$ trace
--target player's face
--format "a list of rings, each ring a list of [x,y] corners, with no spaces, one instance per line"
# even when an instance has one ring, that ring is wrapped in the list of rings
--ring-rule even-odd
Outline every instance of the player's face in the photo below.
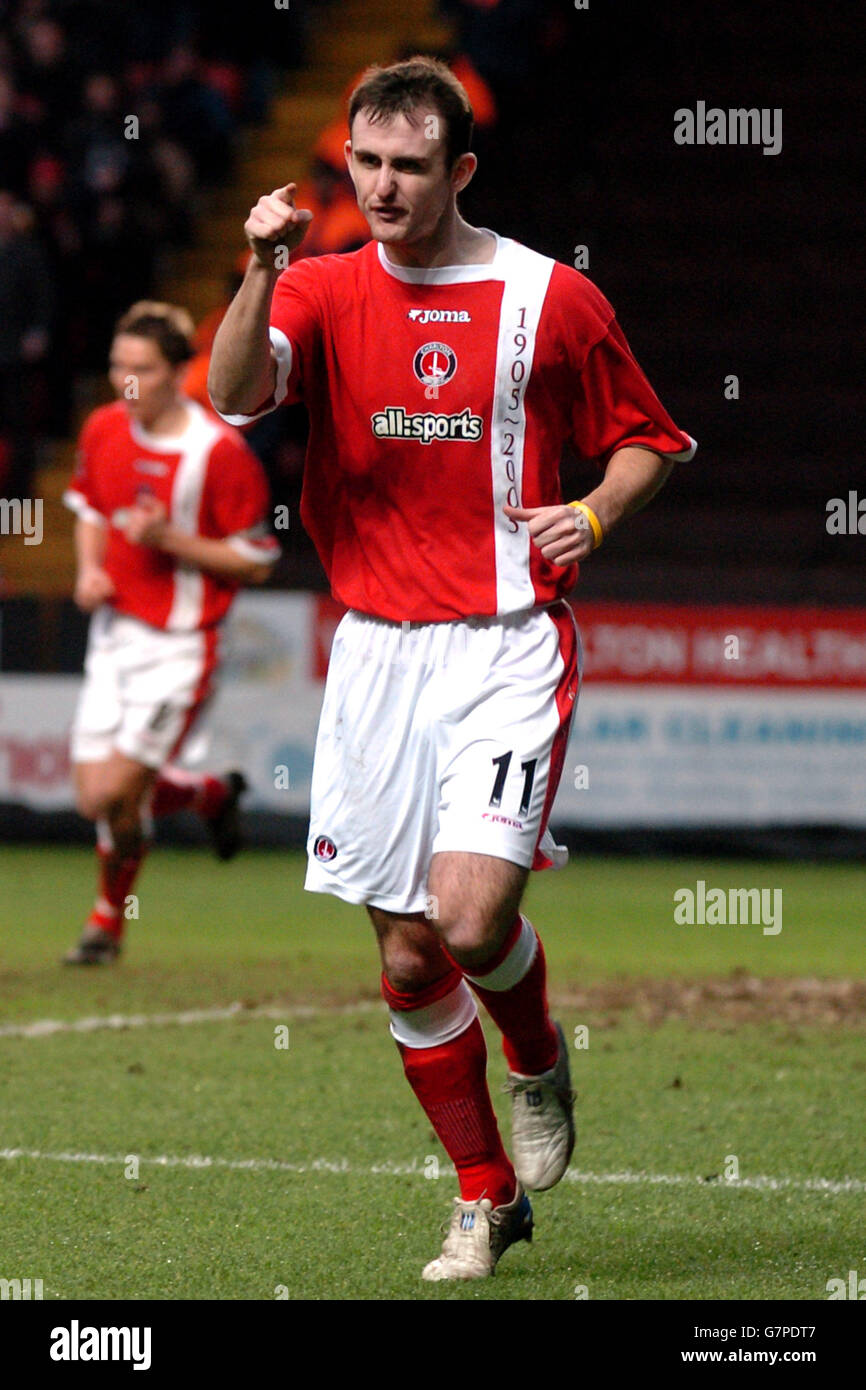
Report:
[[[355,186],[358,203],[369,224],[372,237],[382,242],[407,244],[434,239],[453,206],[454,196],[469,182],[476,164],[474,155],[463,155],[449,172],[445,162],[444,119],[434,111],[418,107],[411,120],[401,114],[386,122],[371,122],[363,111],[356,114],[346,151],[348,167]]]
[[[121,333],[116,336],[112,344],[109,363],[109,380],[118,398],[123,399],[128,413],[146,427],[174,402],[178,387],[178,369],[163,356],[157,343],[152,339]]]

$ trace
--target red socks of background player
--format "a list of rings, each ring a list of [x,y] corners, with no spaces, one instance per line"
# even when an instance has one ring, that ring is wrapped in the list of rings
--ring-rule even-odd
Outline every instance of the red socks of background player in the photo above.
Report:
[[[549,1016],[546,989],[546,963],[541,941],[528,919],[519,914],[498,952],[482,966],[463,973],[503,1035],[503,1047],[510,1071],[522,1076],[538,1076],[555,1066],[558,1054],[558,1036]]]
[[[139,848],[125,855],[118,855],[107,822],[100,822],[98,827],[99,895],[87,921],[87,926],[104,930],[119,940],[122,936],[126,920],[127,900],[149,846],[149,837],[144,827]],[[190,808],[207,820],[219,814],[228,793],[226,783],[221,779],[205,773],[195,774],[168,766],[162,770],[153,787],[149,816],[144,817],[149,823],[150,817],[170,814]]]
[[[406,994],[394,990],[383,975],[382,993],[391,1010],[391,1030],[400,1050],[406,1077],[457,1171],[461,1195],[464,1201],[475,1201],[486,1195],[495,1207],[512,1202],[516,1192],[516,1176],[502,1144],[486,1081],[486,1047],[474,1000],[456,967],[443,977],[422,991]]]
[[[143,835],[138,849],[125,855],[119,854],[114,846],[110,830],[106,822],[98,822],[97,852],[99,863],[99,893],[86,925],[107,932],[119,941],[123,935],[130,891],[149,847],[149,842]]]
[[[206,819],[212,819],[220,812],[227,795],[226,783],[221,779],[206,773],[192,773],[166,765],[161,771],[154,785],[151,804],[151,814],[156,817],[171,814],[186,809],[191,809]]]

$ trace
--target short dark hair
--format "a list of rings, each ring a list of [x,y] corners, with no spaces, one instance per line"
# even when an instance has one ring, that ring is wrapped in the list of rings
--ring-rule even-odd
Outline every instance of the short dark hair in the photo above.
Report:
[[[147,338],[156,342],[163,357],[173,366],[178,366],[190,360],[195,354],[193,339],[195,328],[191,316],[185,309],[165,303],[145,300],[136,303],[117,320],[113,335],[126,334]]]
[[[387,121],[400,113],[409,117],[421,106],[428,105],[434,108],[446,122],[444,145],[446,165],[450,169],[456,160],[470,149],[474,118],[470,102],[464,87],[445,63],[424,55],[417,55],[386,67],[375,65],[367,69],[350,96],[348,115],[350,131],[356,115],[362,110],[369,113],[370,119]]]

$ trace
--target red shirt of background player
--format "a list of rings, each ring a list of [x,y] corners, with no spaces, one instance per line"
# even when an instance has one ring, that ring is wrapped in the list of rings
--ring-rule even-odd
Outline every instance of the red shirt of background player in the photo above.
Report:
[[[267,530],[269,490],[262,466],[238,433],[193,402],[185,402],[192,418],[188,430],[176,438],[152,435],[129,416],[121,400],[93,411],[80,435],[77,471],[63,499],[81,518],[108,525],[103,567],[113,580],[115,592],[108,602],[118,611],[168,631],[192,631],[212,628],[224,618],[239,586],[237,582],[188,565],[156,547],[130,544],[122,533],[125,510],[145,491],[166,505],[169,524],[191,535],[228,540],[252,561],[271,561],[279,547]]]

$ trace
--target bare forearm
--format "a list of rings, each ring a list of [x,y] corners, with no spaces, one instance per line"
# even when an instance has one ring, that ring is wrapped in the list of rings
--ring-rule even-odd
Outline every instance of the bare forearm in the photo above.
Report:
[[[592,492],[582,499],[596,514],[606,534],[627,517],[643,508],[666,482],[674,465],[652,451],[639,447],[627,446],[615,452],[609,460],[602,483]]]
[[[106,540],[106,527],[100,524],[78,518],[75,524],[74,542],[78,571],[101,566],[104,555]]]
[[[257,563],[243,554],[228,541],[185,534],[167,526],[160,540],[158,548],[183,562],[220,577],[247,584],[261,583],[271,573],[268,564]]]
[[[253,256],[242,283],[223,319],[214,340],[208,378],[208,389],[214,405],[222,414],[251,414],[273,393],[276,377],[276,366],[272,353],[268,330],[272,297],[279,271],[265,267]]]
[[[615,452],[609,460],[602,483],[581,500],[594,516],[575,514],[576,503],[532,508],[505,506],[503,512],[511,521],[527,523],[531,540],[551,564],[565,566],[585,561],[605,535],[623,519],[642,508],[663,485],[674,466],[656,453],[639,447],[627,446]]]

